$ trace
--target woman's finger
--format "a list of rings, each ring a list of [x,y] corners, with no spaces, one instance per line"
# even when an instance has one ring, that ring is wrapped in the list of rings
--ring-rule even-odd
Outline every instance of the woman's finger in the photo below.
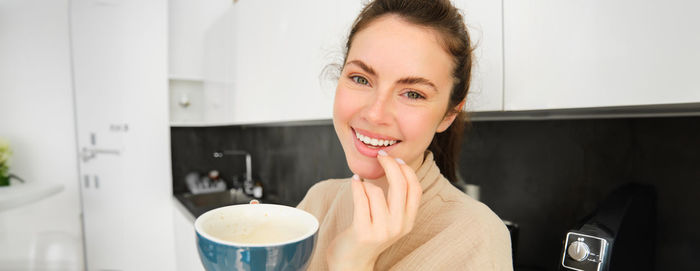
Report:
[[[363,185],[368,197],[369,203],[371,221],[372,225],[378,228],[385,228],[387,224],[388,218],[388,210],[385,199],[383,191],[381,188],[369,182],[362,182],[361,184]]]
[[[384,153],[377,156],[377,158],[380,164],[384,169],[387,181],[389,186],[387,195],[389,211],[393,218],[399,221],[403,220],[406,204],[406,194],[407,184],[403,173],[397,160],[389,156]]]
[[[369,201],[366,192],[358,175],[353,175],[351,182],[351,188],[353,199],[354,208],[353,215],[353,223],[362,228],[368,227],[371,223],[370,213],[369,206]]]
[[[419,207],[422,194],[422,188],[414,171],[411,167],[405,164],[401,164],[400,167],[402,172],[406,179],[407,184],[406,201],[406,216],[404,222],[404,229],[410,231],[417,215],[417,212]]]

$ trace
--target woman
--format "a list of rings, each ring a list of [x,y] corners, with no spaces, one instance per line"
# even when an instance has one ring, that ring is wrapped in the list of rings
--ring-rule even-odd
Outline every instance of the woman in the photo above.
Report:
[[[472,199],[452,186],[448,180],[455,180],[455,160],[465,120],[462,111],[469,85],[472,57],[468,34],[458,10],[447,0],[434,1],[378,0],[368,4],[358,16],[348,37],[345,56],[335,96],[333,123],[351,171],[355,174],[352,178],[322,181],[312,187],[298,207],[315,215],[320,222],[317,245],[308,270],[426,270],[512,270],[510,240],[506,227],[488,207]]]

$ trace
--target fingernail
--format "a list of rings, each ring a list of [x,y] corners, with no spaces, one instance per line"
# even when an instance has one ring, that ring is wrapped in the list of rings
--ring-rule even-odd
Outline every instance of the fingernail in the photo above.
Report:
[[[360,179],[358,175],[356,174],[355,173],[352,177],[353,180],[360,181]]]
[[[405,161],[404,161],[400,158],[395,158],[396,161],[400,164],[404,165],[406,164]]]
[[[385,156],[389,155],[386,153],[387,152],[383,150],[379,150],[378,153],[378,155]]]

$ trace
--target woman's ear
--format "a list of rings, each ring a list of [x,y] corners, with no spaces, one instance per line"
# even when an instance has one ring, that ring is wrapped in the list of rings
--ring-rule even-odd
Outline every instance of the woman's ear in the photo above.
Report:
[[[435,131],[438,133],[444,132],[450,126],[457,116],[457,112],[461,112],[463,110],[466,100],[467,99],[464,99],[457,105],[448,112],[438,126],[437,130]]]

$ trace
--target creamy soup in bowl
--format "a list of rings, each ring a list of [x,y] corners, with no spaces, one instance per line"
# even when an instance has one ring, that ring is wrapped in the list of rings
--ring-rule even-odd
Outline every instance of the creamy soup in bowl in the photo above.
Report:
[[[195,228],[199,255],[206,270],[304,270],[314,249],[319,224],[317,219],[312,215],[302,210],[288,206],[271,204],[241,204],[223,207],[212,210],[198,217],[195,222]]]

